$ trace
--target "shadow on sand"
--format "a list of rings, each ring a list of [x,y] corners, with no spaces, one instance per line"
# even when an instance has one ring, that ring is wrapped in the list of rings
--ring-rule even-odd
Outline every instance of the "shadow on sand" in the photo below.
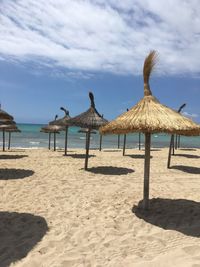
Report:
[[[124,155],[135,159],[144,159],[145,157],[145,155],[140,154],[136,154],[130,155],[126,154],[128,155]],[[149,157],[152,158],[152,156]]]
[[[200,229],[199,225],[200,217],[200,202],[196,202],[191,200],[181,199],[164,199],[159,198],[155,199],[151,199],[149,204],[150,208],[148,211],[144,211],[141,207],[142,201],[139,202],[138,206],[134,206],[132,210],[135,215],[139,218],[151,224],[162,228],[166,230],[173,230],[178,231],[186,235],[194,237],[200,237]]]
[[[181,157],[192,158],[190,159],[195,158],[197,159],[200,158],[200,156],[196,155],[186,154],[176,154],[172,156],[179,156]]]
[[[84,154],[67,154],[67,156],[69,156],[73,158],[82,159],[83,159],[87,156]],[[92,157],[97,157],[94,155],[90,155],[87,157],[91,158]]]
[[[200,174],[200,168],[198,167],[187,166],[179,165],[174,165],[176,166],[172,166],[169,168],[179,170],[187,173],[196,174]]]
[[[10,155],[6,154],[8,155],[5,154],[4,155],[0,155],[0,159],[20,159],[26,157],[28,157],[28,155]]]
[[[103,152],[116,152],[123,151],[121,149],[102,149]]]
[[[129,173],[133,173],[135,171],[132,169],[120,167],[106,166],[100,166],[98,167],[88,168],[88,171],[96,174],[113,175],[125,175]]]
[[[34,174],[34,171],[30,170],[20,169],[0,169],[0,180],[21,179],[28,177]]]
[[[43,237],[48,230],[48,228],[45,218],[26,213],[8,212],[0,212],[0,231],[1,235],[0,250],[1,251],[0,256],[0,266],[3,267],[10,266],[10,264],[15,262],[25,257],[33,248]]]
[[[179,148],[179,150],[188,151],[196,151],[198,149],[190,148]]]

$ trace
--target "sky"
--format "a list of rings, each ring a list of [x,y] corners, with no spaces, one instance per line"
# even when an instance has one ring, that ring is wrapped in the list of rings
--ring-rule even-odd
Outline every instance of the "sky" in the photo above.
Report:
[[[17,123],[48,123],[57,114],[61,117],[65,114],[59,109],[62,105],[69,110],[71,117],[89,109],[90,102],[88,96],[89,91],[94,93],[97,110],[106,118],[111,120],[136,104],[143,96],[143,83],[142,72],[144,60],[151,50],[156,50],[158,54],[158,61],[150,82],[152,92],[162,103],[174,109],[178,109],[181,104],[186,103],[183,114],[200,123],[200,109],[199,105],[200,93],[200,5],[198,0],[68,0],[0,0],[0,101],[2,109],[13,115]]]

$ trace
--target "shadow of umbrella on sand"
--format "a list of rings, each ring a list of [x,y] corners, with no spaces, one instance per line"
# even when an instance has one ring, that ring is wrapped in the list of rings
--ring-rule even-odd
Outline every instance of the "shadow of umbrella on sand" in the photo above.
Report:
[[[144,133],[145,137],[145,154],[144,177],[144,183],[143,200],[142,202],[144,210],[149,208],[149,187],[150,165],[150,158],[151,136],[152,133],[157,133],[162,132],[172,134],[178,134],[190,136],[200,134],[200,126],[184,116],[177,112],[160,103],[152,94],[149,84],[149,79],[153,69],[155,65],[157,56],[155,51],[151,51],[145,60],[143,69],[144,87],[144,97],[134,106],[127,112],[124,113],[100,129],[101,134],[124,134],[134,132],[140,132]]]
[[[86,149],[85,165],[84,167],[86,171],[88,167],[88,159],[90,143],[90,136],[92,129],[100,129],[98,128],[106,124],[108,121],[102,117],[96,109],[95,107],[94,98],[93,94],[90,91],[89,96],[91,103],[90,108],[86,111],[75,117],[70,119],[68,122],[72,125],[80,127],[87,128],[88,129],[86,141]]]

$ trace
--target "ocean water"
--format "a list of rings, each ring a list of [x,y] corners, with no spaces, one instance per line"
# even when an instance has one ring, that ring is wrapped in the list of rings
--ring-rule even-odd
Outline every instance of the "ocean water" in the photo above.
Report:
[[[22,133],[12,133],[11,142],[11,147],[18,148],[43,148],[48,147],[48,139],[49,135],[45,133],[40,132],[40,129],[45,125],[35,124],[19,124],[17,125],[21,132]],[[77,133],[80,128],[76,127],[69,127],[68,138],[68,148],[85,148],[85,139],[86,137],[84,133]],[[152,147],[156,148],[167,147],[169,146],[170,139],[170,135],[164,134],[152,134]],[[200,148],[200,137],[187,137],[181,136],[181,147],[186,148]],[[107,135],[103,136],[102,143],[102,148],[118,148],[118,135]],[[138,148],[138,132],[133,134],[128,134],[126,141],[126,148]],[[59,148],[63,148],[64,146],[65,133],[61,132],[60,134],[57,134],[56,141],[56,146]],[[91,148],[99,148],[99,136],[98,132],[91,135]],[[120,136],[120,148],[124,147],[123,146],[123,135]],[[144,147],[144,137],[142,134],[141,139],[141,143]],[[0,140],[0,144],[2,147],[2,137]],[[8,139],[8,134],[6,134],[6,142]],[[53,135],[52,137],[52,148],[53,146]]]

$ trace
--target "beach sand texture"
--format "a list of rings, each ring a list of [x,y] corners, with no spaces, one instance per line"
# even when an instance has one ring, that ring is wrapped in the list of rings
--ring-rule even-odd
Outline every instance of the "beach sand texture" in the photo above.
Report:
[[[200,266],[200,155],[199,150],[177,150],[178,156],[172,157],[172,169],[166,169],[168,150],[166,149],[151,151],[150,205],[152,210],[147,214],[137,208],[138,202],[142,199],[143,191],[143,185],[144,151],[127,149],[124,158],[121,150],[90,150],[89,171],[83,171],[85,150],[71,149],[67,157],[63,156],[63,151],[52,152],[44,149],[30,150],[14,150],[0,154],[0,266],[25,267],[70,267],[74,266],[87,267],[99,266],[120,267],[128,266],[139,267],[160,267],[179,266],[196,267]]]

